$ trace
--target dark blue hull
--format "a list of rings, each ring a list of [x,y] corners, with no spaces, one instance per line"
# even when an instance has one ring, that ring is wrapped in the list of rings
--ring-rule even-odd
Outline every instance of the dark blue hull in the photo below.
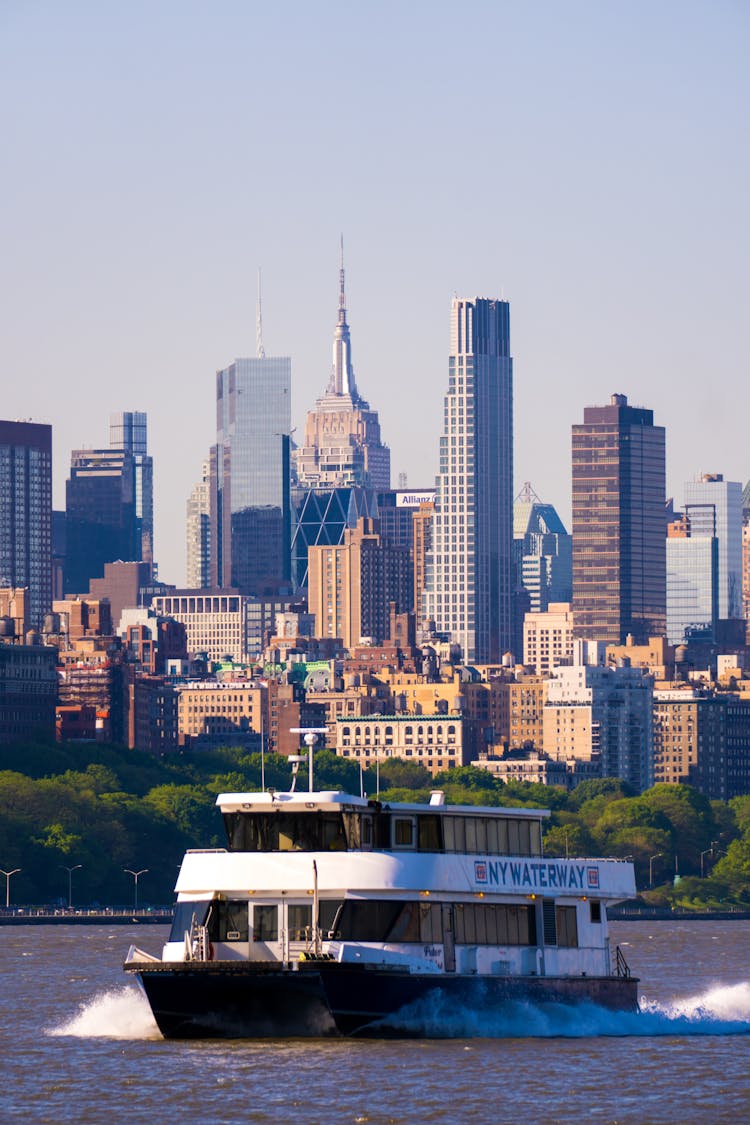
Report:
[[[637,980],[630,977],[481,977],[461,974],[419,975],[381,966],[346,965],[335,962],[304,962],[286,967],[249,962],[183,962],[170,964],[126,965],[126,970],[139,975],[161,1033],[167,1038],[246,1038],[346,1036],[375,1037],[420,1037],[441,1035],[439,1012],[460,1009],[495,1015],[504,1004],[592,1004],[614,1010],[637,1011]]]

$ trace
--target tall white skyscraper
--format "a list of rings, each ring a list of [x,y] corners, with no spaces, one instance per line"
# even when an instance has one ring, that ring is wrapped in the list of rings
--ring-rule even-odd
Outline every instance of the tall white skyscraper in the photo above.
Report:
[[[294,451],[293,460],[299,488],[316,490],[359,486],[385,491],[390,488],[390,449],[382,442],[378,414],[361,395],[356,384],[352,358],[350,331],[346,316],[347,308],[342,244],[339,284],[338,318],[334,333],[331,374],[325,394],[317,400],[314,409],[307,414],[303,444]]]
[[[202,465],[201,480],[194,485],[187,503],[186,536],[186,584],[188,588],[203,588],[208,586],[210,581],[210,460],[205,460]]]
[[[436,632],[444,633],[461,646],[465,662],[496,662],[511,645],[513,505],[513,404],[508,301],[481,298],[453,299],[451,311],[451,344],[448,389],[445,402],[433,530],[433,546],[424,615],[434,621]]]

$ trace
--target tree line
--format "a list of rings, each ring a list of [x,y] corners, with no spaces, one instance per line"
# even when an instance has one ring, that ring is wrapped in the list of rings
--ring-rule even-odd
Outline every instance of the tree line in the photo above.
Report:
[[[158,757],[107,745],[83,743],[63,746],[23,745],[2,748],[0,761],[0,868],[12,872],[11,897],[13,905],[67,904],[69,889],[74,906],[132,905],[135,891],[133,872],[139,872],[139,904],[171,904],[178,867],[186,848],[224,846],[223,826],[214,800],[219,792],[258,791],[264,785],[285,791],[290,785],[290,765],[283,756],[252,754],[233,748]],[[586,781],[570,792],[558,787],[497,779],[484,770],[470,766],[448,771],[433,779],[423,767],[388,758],[377,768],[360,772],[359,765],[322,749],[315,754],[315,788],[360,792],[385,801],[427,802],[431,789],[444,789],[447,803],[481,806],[545,808],[552,814],[545,822],[544,848],[547,855],[633,858],[640,895],[647,901],[689,909],[750,908],[750,795],[726,802],[710,800],[689,786],[660,784],[636,796],[617,778]],[[306,768],[301,766],[298,788],[307,789]]]

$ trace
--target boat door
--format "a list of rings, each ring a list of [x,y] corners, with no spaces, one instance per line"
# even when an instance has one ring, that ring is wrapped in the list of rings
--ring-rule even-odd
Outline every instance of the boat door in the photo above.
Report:
[[[443,937],[444,959],[444,970],[447,972],[455,972],[456,967],[455,956],[454,908],[451,904],[442,904],[442,921]]]
[[[274,961],[283,960],[282,945],[282,928],[280,916],[280,905],[277,900],[264,902],[253,900],[250,906],[249,933],[249,959],[255,961]]]

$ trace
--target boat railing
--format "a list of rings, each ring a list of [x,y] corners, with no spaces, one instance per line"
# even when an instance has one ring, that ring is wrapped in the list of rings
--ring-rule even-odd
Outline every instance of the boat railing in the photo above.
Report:
[[[195,914],[192,914],[190,929],[185,931],[185,959],[191,961],[197,960],[202,961],[211,960],[212,955],[211,944],[208,932],[208,926],[199,924]]]
[[[615,951],[616,953],[616,963],[615,967],[616,971],[616,976],[624,978],[630,978],[631,974],[631,971],[620,946],[618,944]]]

